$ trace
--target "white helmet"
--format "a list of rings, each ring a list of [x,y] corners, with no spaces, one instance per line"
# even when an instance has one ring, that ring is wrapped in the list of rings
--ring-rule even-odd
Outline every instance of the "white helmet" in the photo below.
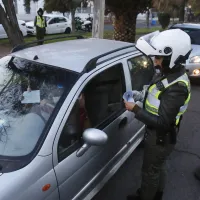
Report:
[[[191,40],[188,34],[183,31],[179,29],[171,29],[173,30],[168,30],[161,32],[157,31],[139,38],[136,44],[136,48],[148,56],[156,56],[171,57],[169,68],[173,68],[176,64],[186,63],[185,62],[189,57],[190,54],[192,50],[191,44]]]

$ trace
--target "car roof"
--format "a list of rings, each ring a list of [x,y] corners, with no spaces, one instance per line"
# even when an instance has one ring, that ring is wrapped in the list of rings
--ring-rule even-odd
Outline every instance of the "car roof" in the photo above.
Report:
[[[46,14],[42,15],[44,16],[52,18],[56,17],[60,17],[67,18],[65,16],[56,14]]]
[[[122,48],[127,47],[134,44],[130,43],[112,40],[98,39],[92,38],[90,39],[84,39],[64,41],[65,42],[59,42],[43,45],[28,48],[12,53],[12,56],[21,58],[37,62],[52,66],[54,66],[62,68],[80,73],[84,70],[87,63],[92,59],[103,54]],[[131,47],[126,49],[125,49],[110,55],[108,55],[98,60],[101,61],[106,61],[106,59],[112,58],[118,55],[121,55],[125,53],[132,52],[136,51],[135,47]],[[35,61],[34,58],[37,54],[38,59]]]
[[[175,27],[186,28],[199,29],[200,29],[200,24],[187,23],[184,23],[180,24],[176,24],[172,26],[172,28]]]

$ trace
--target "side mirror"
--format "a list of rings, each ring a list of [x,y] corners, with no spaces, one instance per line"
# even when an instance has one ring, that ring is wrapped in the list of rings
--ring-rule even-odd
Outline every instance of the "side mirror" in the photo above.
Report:
[[[77,153],[77,157],[81,157],[91,146],[103,146],[107,143],[108,137],[103,131],[96,129],[92,128],[88,128],[90,129],[85,130],[83,134],[83,139],[85,143],[78,151]]]

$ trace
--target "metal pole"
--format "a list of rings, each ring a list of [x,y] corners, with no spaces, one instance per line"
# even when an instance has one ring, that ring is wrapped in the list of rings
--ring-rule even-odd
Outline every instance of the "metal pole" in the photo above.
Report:
[[[104,34],[104,25],[105,9],[105,0],[94,0],[94,11],[93,22],[93,26],[92,37],[95,38],[103,38]]]

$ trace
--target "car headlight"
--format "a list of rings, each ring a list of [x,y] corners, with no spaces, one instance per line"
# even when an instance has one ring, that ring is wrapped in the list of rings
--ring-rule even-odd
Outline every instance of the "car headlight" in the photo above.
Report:
[[[200,75],[200,70],[199,69],[195,69],[193,72],[194,75]]]
[[[195,56],[191,58],[190,59],[190,63],[200,63],[200,56]]]

